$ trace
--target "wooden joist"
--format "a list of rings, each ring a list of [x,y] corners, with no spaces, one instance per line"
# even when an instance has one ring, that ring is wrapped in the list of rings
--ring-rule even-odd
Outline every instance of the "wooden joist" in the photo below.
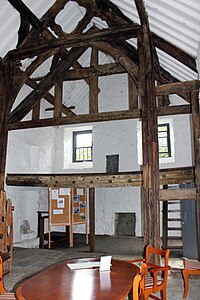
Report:
[[[36,186],[40,187],[57,186],[69,187],[73,186],[86,187],[106,187],[114,187],[137,186],[142,186],[142,171],[136,171],[134,172],[125,172],[111,175],[104,173],[82,174],[7,174],[6,180],[6,184],[10,186]],[[160,185],[170,184],[189,183],[194,183],[194,167],[184,167],[183,168],[167,169],[161,169],[159,173]]]
[[[196,189],[194,188],[179,188],[175,189],[166,189],[160,190],[159,195],[159,199],[162,201],[179,200],[196,200]]]

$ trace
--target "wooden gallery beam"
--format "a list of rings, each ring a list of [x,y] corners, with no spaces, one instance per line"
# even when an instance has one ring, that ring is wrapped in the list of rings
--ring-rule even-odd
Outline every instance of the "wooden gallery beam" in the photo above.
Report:
[[[106,173],[78,174],[7,174],[6,180],[6,184],[10,186],[23,186],[46,187],[50,186],[65,187],[79,187],[98,188],[115,187],[142,186],[142,171],[136,171],[134,172],[125,172],[111,175]],[[184,167],[182,168],[161,169],[159,174],[160,185],[173,184],[190,183],[194,183],[194,167]]]

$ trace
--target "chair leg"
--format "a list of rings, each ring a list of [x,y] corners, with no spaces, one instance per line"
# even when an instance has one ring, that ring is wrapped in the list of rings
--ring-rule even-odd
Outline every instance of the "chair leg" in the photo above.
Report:
[[[184,281],[184,290],[183,299],[186,299],[188,293],[189,285],[189,281],[188,274],[186,270],[183,270],[182,273]]]
[[[161,296],[161,300],[167,300],[166,295],[166,289],[160,291]]]

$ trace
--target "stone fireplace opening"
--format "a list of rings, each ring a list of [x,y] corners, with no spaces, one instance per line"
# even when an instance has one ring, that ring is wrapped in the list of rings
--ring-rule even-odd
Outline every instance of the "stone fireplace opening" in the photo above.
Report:
[[[136,222],[136,213],[117,213],[119,212],[115,213],[115,235],[122,235],[131,236],[135,236]]]

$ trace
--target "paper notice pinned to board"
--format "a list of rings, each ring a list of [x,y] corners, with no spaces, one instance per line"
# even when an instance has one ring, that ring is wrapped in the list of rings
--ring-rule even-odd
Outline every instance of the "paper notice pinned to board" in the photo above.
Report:
[[[58,190],[52,190],[51,193],[51,199],[53,200],[57,200],[58,198]]]
[[[84,195],[84,191],[83,188],[77,188],[77,195]]]
[[[59,194],[63,196],[66,195],[70,195],[70,188],[60,188],[59,190]]]
[[[53,215],[59,215],[63,214],[63,209],[56,209],[58,210],[53,210]]]
[[[64,198],[58,198],[57,203],[57,207],[60,208],[64,208]]]

